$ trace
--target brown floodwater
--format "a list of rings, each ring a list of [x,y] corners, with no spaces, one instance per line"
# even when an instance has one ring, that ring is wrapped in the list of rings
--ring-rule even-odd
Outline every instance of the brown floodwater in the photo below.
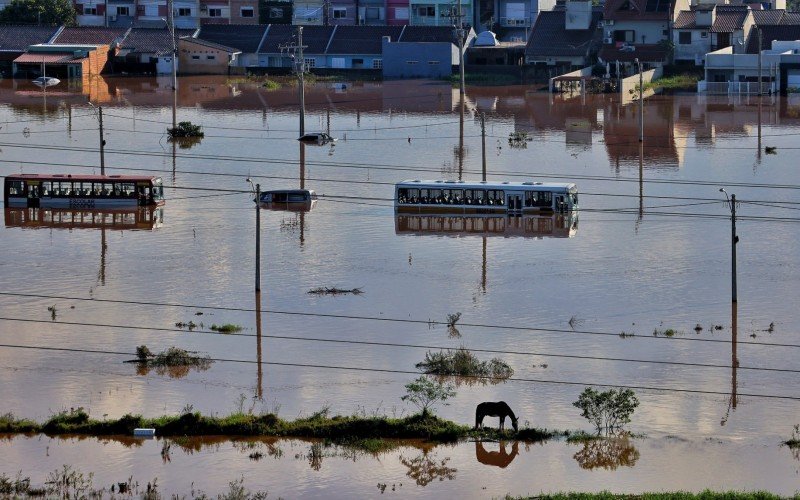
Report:
[[[800,98],[657,96],[646,100],[643,146],[638,142],[638,109],[611,96],[551,96],[522,87],[469,88],[462,113],[457,90],[441,82],[354,83],[343,90],[322,82],[307,88],[306,131],[329,130],[338,142],[320,147],[299,145],[296,88],[268,90],[219,78],[181,78],[176,119],[203,125],[206,137],[192,145],[167,142],[173,103],[168,79],[100,78],[87,88],[50,88],[46,95],[27,82],[0,81],[0,173],[99,173],[98,120],[90,103],[103,107],[107,174],[150,173],[163,177],[168,201],[159,210],[118,214],[4,209],[0,238],[0,412],[41,420],[64,408],[83,406],[93,417],[174,414],[188,405],[205,413],[228,414],[240,405],[294,419],[329,406],[332,412],[401,415],[415,411],[400,399],[427,349],[466,347],[485,360],[497,355],[514,368],[516,381],[458,386],[458,395],[437,413],[467,425],[479,401],[504,400],[532,427],[592,430],[572,404],[585,385],[634,386],[641,403],[629,428],[648,437],[613,447],[623,457],[617,467],[583,468],[603,452],[561,442],[524,447],[505,468],[485,464],[473,443],[433,448],[436,463],[459,471],[419,488],[403,463],[425,454],[414,447],[376,457],[333,456],[318,470],[293,457],[311,445],[287,440],[283,457],[252,461],[228,441],[162,462],[158,440],[131,447],[115,441],[15,437],[4,441],[0,472],[44,474],[66,462],[115,482],[120,470],[172,480],[174,492],[185,489],[190,476],[209,493],[219,492],[240,475],[284,496],[377,496],[376,483],[403,483],[402,493],[450,492],[479,496],[567,489],[637,491],[660,489],[761,488],[790,494],[798,489],[798,461],[781,445],[798,419],[798,293],[800,289],[800,226],[796,145],[800,126]],[[489,180],[575,181],[580,191],[580,213],[564,217],[475,221],[394,217],[392,184],[408,178],[481,179],[481,112],[486,116],[486,161]],[[265,189],[309,187],[321,196],[309,211],[261,210],[261,321],[258,325],[254,289],[255,217],[248,178]],[[125,362],[142,343],[155,352],[175,345],[220,359],[205,370],[140,370]],[[737,196],[738,310],[731,309],[730,213],[720,186]],[[362,294],[308,294],[317,287],[360,288]],[[241,324],[240,334],[217,334],[211,325]],[[457,335],[440,322],[460,311]],[[512,132],[527,133],[524,149],[508,143]],[[485,445],[501,461],[510,457],[494,443]]]

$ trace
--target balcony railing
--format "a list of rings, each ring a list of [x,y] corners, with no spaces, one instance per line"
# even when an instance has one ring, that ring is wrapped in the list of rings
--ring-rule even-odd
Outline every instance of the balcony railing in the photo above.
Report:
[[[759,93],[759,82],[747,82],[730,81],[726,82],[706,82],[706,94],[726,95],[731,94],[756,95]],[[765,94],[776,93],[775,82],[762,81],[761,86],[761,93]]]

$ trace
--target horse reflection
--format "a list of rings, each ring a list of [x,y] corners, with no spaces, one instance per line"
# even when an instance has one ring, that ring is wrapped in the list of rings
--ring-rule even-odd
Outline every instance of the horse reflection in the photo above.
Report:
[[[506,441],[499,441],[499,451],[487,451],[484,447],[482,441],[475,441],[475,450],[477,459],[481,464],[496,466],[502,468],[506,468],[514,459],[519,453],[519,441],[514,441],[511,448],[511,453],[506,453]]]

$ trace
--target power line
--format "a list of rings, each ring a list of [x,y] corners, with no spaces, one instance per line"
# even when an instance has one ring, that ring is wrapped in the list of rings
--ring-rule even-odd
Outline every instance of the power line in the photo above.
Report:
[[[207,306],[203,305],[111,299],[87,298],[70,296],[39,294],[15,292],[0,292],[0,295],[9,296],[58,300],[71,300],[107,303],[164,307],[173,307],[191,309],[202,309],[226,311],[256,313],[255,309],[251,308],[220,306]],[[270,314],[324,318],[360,320],[412,324],[435,325],[447,326],[449,323],[445,321],[425,320],[402,318],[395,318],[324,313],[317,313],[271,309],[261,309],[262,314]],[[619,337],[619,333],[609,332],[522,326],[476,323],[464,323],[459,322],[458,327],[467,327],[516,331],[533,331],[540,332],[608,336]],[[636,338],[649,339],[668,339],[674,341],[681,341],[704,342],[730,344],[730,340],[689,337],[670,337],[641,335]],[[740,345],[798,348],[800,344],[771,343],[741,340],[736,343]]]
[[[395,347],[419,349],[455,350],[451,346],[445,346],[369,341],[350,340],[267,334],[253,334],[236,332],[228,333],[197,329],[187,330],[179,328],[151,327],[113,324],[40,320],[21,318],[0,317],[0,321],[62,325],[88,327],[109,328],[180,333],[203,334],[227,337],[239,337],[266,338],[312,342],[333,343],[351,345],[363,345],[381,347]],[[725,364],[710,364],[689,362],[620,358],[598,356],[561,354],[544,352],[516,351],[494,349],[468,348],[469,351],[491,354],[501,354],[573,359],[651,364],[705,368],[721,368],[728,369],[732,366]],[[786,373],[800,373],[798,369],[747,366],[737,365],[737,369],[753,371],[781,372]]]
[[[701,186],[717,187],[722,184],[733,187],[799,190],[800,184],[781,184],[749,183],[715,180],[644,179],[637,177],[606,176],[579,174],[570,174],[568,178],[576,180],[589,180],[619,182],[634,182],[638,183]],[[441,169],[408,167],[403,165],[342,163],[329,161],[317,161],[315,162],[306,162],[306,166],[322,166],[336,168],[341,168],[419,172],[437,172]],[[299,160],[276,158],[226,156],[218,155],[198,155],[176,154],[175,158],[194,160],[208,160],[250,163],[276,163],[288,165],[299,165]],[[507,177],[538,178],[551,178],[562,179],[566,177],[563,173],[506,171],[497,171],[494,175]],[[48,150],[80,152],[100,152],[96,149],[79,147],[53,146],[37,144],[27,145],[0,143],[3,147],[26,148],[36,148]],[[164,151],[105,150],[110,154],[170,158],[174,157],[171,153]],[[162,172],[164,170],[127,167],[117,167],[116,170],[125,170]],[[206,172],[202,175],[236,176],[236,174]],[[0,160],[7,163],[34,163],[24,161]],[[90,165],[72,165],[81,168],[98,168]],[[328,180],[332,182],[358,182],[342,180]],[[180,171],[189,174],[199,174],[198,172]],[[478,173],[467,168],[466,173]],[[381,183],[373,181],[360,181],[365,182]],[[52,164],[40,162],[35,164]],[[387,181],[382,184],[392,184]]]
[[[658,392],[668,392],[730,397],[730,393],[726,392],[691,389],[630,385],[621,385],[592,382],[554,380],[511,377],[504,380],[512,382],[536,383],[577,386],[588,386],[612,388],[625,388]],[[425,375],[417,371],[331,365],[264,361],[235,359],[225,358],[206,358],[210,361],[247,364],[255,364],[292,367],[326,369],[366,372],[417,375]],[[49,346],[38,346],[7,344],[0,344],[0,348],[9,348],[66,352],[128,356],[136,356],[136,354],[128,352],[55,347]],[[738,392],[737,397],[747,397],[796,401],[800,401],[800,397],[769,394],[745,393]],[[494,379],[489,376],[459,376],[463,379],[484,380],[490,381]]]

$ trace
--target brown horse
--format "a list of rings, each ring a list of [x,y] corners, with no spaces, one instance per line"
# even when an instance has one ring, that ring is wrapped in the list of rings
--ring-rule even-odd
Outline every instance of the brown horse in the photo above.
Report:
[[[482,428],[483,426],[483,418],[486,416],[495,417],[499,417],[499,429],[504,431],[505,420],[506,416],[510,417],[515,433],[518,429],[518,419],[507,403],[501,401],[499,402],[485,402],[478,404],[476,408],[475,429]]]

